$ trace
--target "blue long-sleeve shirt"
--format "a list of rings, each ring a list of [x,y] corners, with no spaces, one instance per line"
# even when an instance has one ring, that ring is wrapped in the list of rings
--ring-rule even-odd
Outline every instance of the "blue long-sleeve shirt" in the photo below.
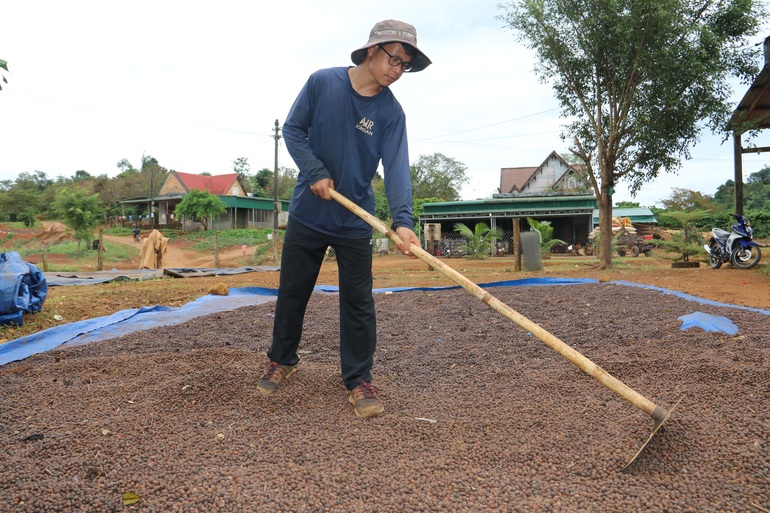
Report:
[[[324,178],[331,178],[337,191],[373,215],[375,202],[371,184],[381,161],[383,166],[385,187],[393,224],[413,229],[412,196],[405,117],[402,107],[387,87],[373,97],[362,96],[353,89],[346,67],[319,70],[311,75],[296,99],[283,126],[283,135],[288,150],[299,169],[298,179],[290,202],[289,215],[303,224],[320,232],[345,238],[362,238],[371,236],[372,230],[367,223],[338,203],[321,199],[309,189],[312,184]]]

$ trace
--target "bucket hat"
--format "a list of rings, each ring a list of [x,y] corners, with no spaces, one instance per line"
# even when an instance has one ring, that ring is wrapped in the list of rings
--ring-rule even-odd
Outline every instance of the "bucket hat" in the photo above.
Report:
[[[371,29],[368,42],[351,53],[351,58],[354,64],[358,65],[365,59],[367,49],[379,44],[393,43],[397,42],[411,46],[414,50],[411,61],[413,66],[412,72],[417,72],[424,69],[432,63],[430,59],[417,47],[417,36],[415,27],[409,24],[396,20],[385,20],[379,22]]]

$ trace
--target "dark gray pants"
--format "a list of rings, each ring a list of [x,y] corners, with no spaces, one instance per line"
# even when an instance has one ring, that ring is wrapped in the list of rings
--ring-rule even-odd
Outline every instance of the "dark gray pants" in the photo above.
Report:
[[[299,360],[297,351],[302,335],[302,327],[307,304],[313,291],[328,246],[334,247],[339,271],[339,317],[341,372],[343,381],[348,391],[358,385],[358,380],[371,381],[371,371],[376,345],[376,321],[374,299],[372,293],[372,256],[371,239],[348,239],[322,234],[290,219],[285,234],[281,262],[280,278],[273,332],[272,344],[267,354],[270,360],[286,365],[296,365]]]

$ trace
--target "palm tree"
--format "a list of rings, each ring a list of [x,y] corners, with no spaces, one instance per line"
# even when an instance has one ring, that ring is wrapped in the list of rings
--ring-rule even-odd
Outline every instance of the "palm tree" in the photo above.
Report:
[[[531,228],[539,232],[541,236],[541,250],[543,254],[548,254],[553,246],[560,245],[567,245],[567,243],[559,239],[552,238],[553,234],[553,228],[550,221],[544,221],[540,222],[528,217],[527,222]]]
[[[462,223],[456,223],[453,228],[455,232],[459,233],[465,238],[465,243],[462,249],[469,258],[478,259],[483,259],[487,257],[491,254],[492,240],[502,237],[502,231],[496,227],[493,229],[481,222],[476,224],[473,231],[466,225]]]

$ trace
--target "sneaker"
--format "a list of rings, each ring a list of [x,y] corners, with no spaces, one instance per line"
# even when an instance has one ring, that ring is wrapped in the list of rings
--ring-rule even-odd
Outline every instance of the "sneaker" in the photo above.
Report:
[[[291,366],[279,364],[278,362],[270,361],[264,374],[258,381],[257,387],[259,391],[265,395],[269,395],[275,392],[280,383],[289,378],[296,370],[296,366]]]
[[[349,400],[354,408],[354,413],[360,418],[365,418],[378,415],[384,411],[384,406],[382,402],[377,396],[377,391],[375,387],[369,383],[359,379],[359,385],[350,391]]]

